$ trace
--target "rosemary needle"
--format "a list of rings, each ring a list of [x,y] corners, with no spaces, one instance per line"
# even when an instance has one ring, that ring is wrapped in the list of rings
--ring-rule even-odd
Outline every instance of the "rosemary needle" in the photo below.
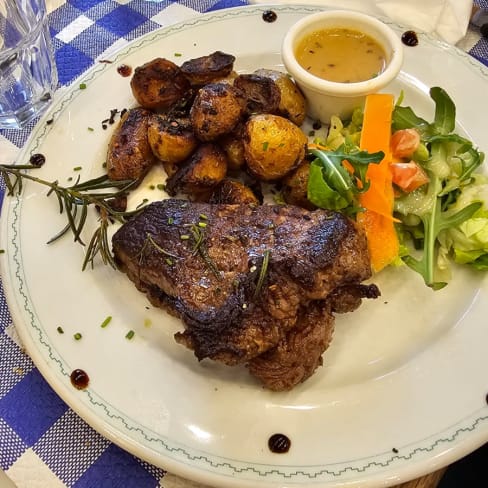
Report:
[[[89,206],[94,206],[100,210],[99,226],[94,232],[86,248],[85,258],[82,265],[84,271],[89,264],[93,267],[95,258],[99,255],[104,264],[108,264],[115,268],[116,264],[111,252],[108,236],[108,225],[115,220],[123,224],[127,218],[141,211],[142,207],[132,212],[121,211],[113,208],[111,204],[114,198],[125,196],[130,189],[137,184],[136,180],[111,181],[106,174],[80,183],[79,176],[74,185],[67,187],[60,185],[58,181],[48,181],[34,176],[24,171],[39,168],[35,165],[0,165],[0,174],[5,182],[7,189],[7,195],[19,194],[22,190],[22,180],[28,180],[49,187],[48,196],[54,193],[57,199],[60,213],[65,213],[68,224],[47,242],[50,244],[56,241],[70,231],[75,241],[85,246],[81,234],[87,221]]]

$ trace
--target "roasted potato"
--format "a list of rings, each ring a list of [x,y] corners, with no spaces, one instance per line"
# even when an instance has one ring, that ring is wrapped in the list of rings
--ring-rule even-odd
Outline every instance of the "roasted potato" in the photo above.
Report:
[[[166,174],[169,177],[173,176],[180,168],[181,167],[181,163],[173,163],[162,161],[161,163]]]
[[[171,117],[164,114],[161,115],[155,114],[149,118],[148,133],[148,140],[154,154],[159,160],[170,163],[176,164],[187,159],[193,152],[199,143],[193,132],[189,118],[181,118]]]
[[[298,166],[305,158],[307,138],[298,126],[283,117],[271,114],[259,114],[250,117],[245,125],[244,144],[244,150],[247,167],[251,175],[261,180],[270,181],[281,179]]]
[[[237,172],[245,166],[244,145],[242,133],[242,130],[237,130],[224,136],[218,140],[219,145],[223,148],[224,152],[226,153],[229,171]]]
[[[155,158],[148,141],[148,123],[151,112],[142,108],[135,108],[126,112],[121,118],[109,142],[106,161],[108,177],[112,180],[141,179],[155,162]]]
[[[299,166],[283,179],[281,189],[283,197],[286,203],[302,207],[311,210],[316,207],[308,200],[307,195],[308,181],[310,169],[310,162],[304,160]]]
[[[190,83],[184,75],[179,67],[171,61],[163,58],[157,58],[135,69],[130,85],[135,98],[140,105],[145,108],[158,111],[165,111],[175,104],[185,99],[190,98],[192,93]]]
[[[174,174],[170,176],[166,182],[166,190],[169,195],[174,196],[179,192],[184,193],[195,199],[199,199],[201,195],[207,193],[225,178],[227,171],[227,161],[224,151],[217,145],[213,143],[202,143],[196,150],[187,162],[184,162],[180,168]]]
[[[209,203],[220,204],[244,204],[259,205],[260,203],[258,198],[250,188],[242,183],[242,182],[226,178],[216,186],[209,199]]]
[[[248,115],[260,113],[277,113],[280,105],[280,89],[273,79],[255,74],[241,74],[234,79],[234,86],[243,93],[246,111]]]
[[[264,69],[255,70],[256,75],[262,76],[270,78],[275,82],[279,89],[280,93],[279,114],[289,119],[294,123],[299,126],[303,125],[306,115],[306,101],[301,91],[288,74],[276,70]]]
[[[232,131],[242,119],[244,112],[242,98],[237,90],[231,85],[227,83],[211,83],[206,85],[199,90],[190,110],[190,119],[195,133],[198,139],[205,142],[214,140]]]
[[[202,86],[209,83],[218,81],[230,75],[233,70],[235,56],[224,53],[225,52],[217,51],[209,55],[204,56],[186,61],[180,66],[183,73],[190,82],[192,86]]]

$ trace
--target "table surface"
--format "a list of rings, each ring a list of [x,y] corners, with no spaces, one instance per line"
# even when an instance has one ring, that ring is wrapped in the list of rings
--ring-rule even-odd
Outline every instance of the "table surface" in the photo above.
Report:
[[[197,486],[140,460],[104,439],[68,408],[47,384],[29,358],[23,352],[8,311],[0,284],[0,466],[16,483],[18,487],[108,487],[141,488],[161,486],[168,488]],[[67,85],[93,65],[96,59],[103,59],[112,49],[121,47],[140,35],[189,16],[222,8],[246,5],[246,1],[234,0],[180,1],[130,0],[47,0],[50,12],[50,24],[54,45],[60,85]],[[0,131],[0,163],[12,162],[32,131],[32,125],[21,131]],[[488,66],[488,40],[481,38],[476,28],[471,26],[466,37],[457,45]],[[402,484],[401,488],[434,488],[445,471],[441,470],[416,480]],[[488,9],[488,0],[479,0],[476,4]],[[0,186],[0,202],[3,197],[3,181]],[[83,448],[81,440],[92,449]],[[70,455],[66,457],[66,449],[70,449]]]

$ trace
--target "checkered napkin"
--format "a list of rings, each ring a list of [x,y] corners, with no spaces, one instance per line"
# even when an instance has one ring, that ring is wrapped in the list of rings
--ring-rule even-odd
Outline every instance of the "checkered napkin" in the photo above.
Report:
[[[141,488],[163,486],[167,488],[198,487],[193,483],[183,480],[130,455],[99,435],[74,413],[51,389],[23,351],[10,316],[0,287],[0,466],[16,483],[19,488],[59,488],[63,487],[90,488]],[[145,33],[202,12],[243,5],[248,2],[237,0],[183,0],[179,1],[159,0],[46,0],[51,7],[50,20],[60,84],[67,85],[100,59],[109,57],[110,53]],[[0,131],[0,163],[13,161],[32,129],[33,125],[22,131]],[[488,40],[479,38],[477,27],[472,25],[473,40],[465,49],[488,66]],[[477,0],[478,5],[488,9],[488,0]],[[5,189],[0,188],[0,201]]]
[[[7,308],[2,289],[0,289],[0,466],[19,488],[60,488],[65,487],[88,488],[146,488],[162,486],[166,488],[186,488],[200,486],[165,472],[127,453],[98,434],[74,413],[48,385],[23,350]],[[204,12],[248,4],[242,0],[184,0],[180,1],[122,0],[46,0],[50,14],[50,22],[60,85],[68,85],[99,59],[108,58],[112,52],[124,46],[133,39],[156,29]],[[0,163],[11,162],[27,139],[34,124],[22,131],[8,130],[0,131]],[[0,189],[0,202],[6,188]]]

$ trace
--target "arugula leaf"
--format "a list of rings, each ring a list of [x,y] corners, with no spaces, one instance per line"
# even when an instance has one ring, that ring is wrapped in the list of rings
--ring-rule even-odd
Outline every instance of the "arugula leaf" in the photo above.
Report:
[[[432,125],[433,132],[437,134],[449,134],[454,130],[455,126],[456,109],[454,103],[445,90],[439,87],[432,87],[430,90],[430,95],[435,103],[435,110],[434,121]]]
[[[421,134],[426,131],[429,126],[429,123],[423,119],[417,116],[414,112],[410,107],[395,106],[392,116],[392,128],[394,131],[404,129],[412,128],[416,128]]]
[[[435,290],[443,288],[447,283],[436,280],[436,274],[439,264],[444,267],[449,253],[454,253],[454,260],[459,262],[463,259],[470,260],[470,264],[476,265],[480,270],[487,264],[488,258],[481,243],[475,242],[475,237],[468,237],[461,231],[484,204],[474,198],[477,192],[471,191],[480,186],[472,173],[483,163],[484,154],[475,149],[471,141],[453,132],[455,128],[456,107],[448,94],[441,87],[432,87],[429,94],[435,103],[434,121],[430,124],[419,117],[408,107],[395,107],[394,120],[397,125],[405,127],[409,125],[419,131],[422,144],[429,149],[429,157],[415,161],[428,172],[430,181],[427,187],[403,196],[395,201],[395,208],[401,215],[400,233],[412,236],[414,244],[420,244],[420,258],[409,253],[401,257],[403,261],[422,276],[427,286]],[[474,194],[472,198],[467,198],[466,188]]]
[[[345,208],[349,205],[349,201],[338,192],[329,186],[322,170],[322,166],[317,162],[315,161],[311,163],[309,174],[307,196],[308,200],[318,207],[334,210],[341,210]]]
[[[384,157],[384,152],[369,153],[365,151],[354,150],[348,151],[344,143],[335,151],[312,149],[308,152],[317,157],[311,162],[307,191],[309,200],[318,207],[336,210],[346,209],[349,214],[356,212],[360,209],[355,198],[357,194],[367,190],[369,183],[366,178],[366,171],[370,163],[379,163]],[[345,159],[352,169],[352,174],[342,165]]]
[[[412,108],[398,105],[395,106],[392,117],[392,130],[397,130],[410,128],[414,128],[423,136],[443,134],[449,134],[454,130],[456,113],[455,105],[445,90],[439,87],[432,87],[430,90],[430,96],[435,103],[435,111],[433,124],[429,124],[426,120],[416,115]]]
[[[472,217],[475,212],[479,210],[482,205],[482,202],[474,202],[453,214],[441,210],[442,206],[442,202],[440,196],[434,200],[430,212],[421,215],[424,233],[423,246],[421,258],[417,259],[410,255],[403,256],[402,259],[408,266],[417,272],[423,277],[425,284],[435,290],[439,290],[448,284],[444,282],[439,282],[435,280],[435,267],[437,243],[436,243],[439,233],[450,228],[457,227],[466,220]],[[439,181],[434,177],[437,181],[433,182],[434,185],[439,185]]]

